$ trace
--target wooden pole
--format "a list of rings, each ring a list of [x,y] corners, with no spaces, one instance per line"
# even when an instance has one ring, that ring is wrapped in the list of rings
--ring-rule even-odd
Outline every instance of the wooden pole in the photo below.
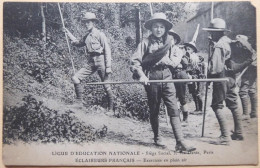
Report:
[[[165,80],[149,80],[148,83],[178,83],[195,82],[226,82],[230,79],[226,78],[210,78],[206,79],[181,79]],[[111,82],[113,81],[109,82],[109,81],[107,82],[100,82],[86,83],[86,85],[95,85],[112,84],[142,84],[142,82],[136,81],[117,81]]]
[[[204,103],[203,116],[202,131],[202,138],[204,135],[205,119],[206,114],[207,100],[208,90],[209,84],[207,81],[205,87],[206,87],[205,92],[205,99]],[[208,51],[209,49],[208,54],[208,65],[209,65],[211,57],[211,38],[209,41],[209,46]],[[209,74],[206,74],[206,78],[207,76]],[[218,78],[216,79],[220,79],[222,78]]]
[[[46,43],[46,25],[45,16],[43,8],[44,8],[43,5],[43,4],[42,2],[40,7],[41,7],[42,24],[42,37],[43,35],[42,39],[44,43]],[[45,44],[43,45],[45,46]]]
[[[65,36],[67,44],[70,57],[70,59],[71,61],[74,74],[75,74],[75,69],[73,59],[71,53],[69,42],[66,32],[65,31]],[[61,10],[60,5],[58,2],[58,6],[61,19],[63,27],[64,29],[65,27],[63,16]]]
[[[142,35],[141,28],[141,24],[140,11],[139,6],[135,6],[136,13],[135,14],[136,22],[135,20],[136,34],[136,46],[138,46],[138,45],[141,41],[141,33]]]
[[[212,2],[211,7],[211,20],[213,20],[214,16],[214,2]]]
[[[149,3],[150,8],[151,16],[153,16],[153,12],[152,3]]]

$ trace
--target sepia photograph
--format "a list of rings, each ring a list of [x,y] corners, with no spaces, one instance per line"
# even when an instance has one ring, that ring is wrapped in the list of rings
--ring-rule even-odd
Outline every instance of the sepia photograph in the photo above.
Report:
[[[4,165],[9,166],[209,166],[259,165],[258,139],[257,72],[257,42],[256,7],[249,1],[165,2],[40,2],[3,2],[3,127],[2,152]]]

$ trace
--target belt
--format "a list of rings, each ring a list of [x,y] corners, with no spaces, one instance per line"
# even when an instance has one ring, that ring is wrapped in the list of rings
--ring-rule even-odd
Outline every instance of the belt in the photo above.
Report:
[[[95,52],[91,52],[88,54],[92,57],[103,55],[105,54],[101,53]]]

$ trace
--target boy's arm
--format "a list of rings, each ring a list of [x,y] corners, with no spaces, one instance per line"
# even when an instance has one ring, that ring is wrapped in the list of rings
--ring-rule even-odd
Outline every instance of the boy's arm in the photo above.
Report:
[[[85,42],[82,40],[78,40],[68,29],[64,28],[64,30],[68,36],[71,40],[72,41],[72,45],[74,45],[78,47],[82,47],[85,46]]]
[[[108,43],[107,37],[106,37],[104,33],[101,33],[100,36],[101,45],[103,48],[103,49],[105,60],[106,73],[110,73],[112,72],[111,67],[111,59],[112,61],[111,53],[111,49]]]
[[[130,60],[130,69],[133,73],[133,74],[138,76],[138,78],[140,78],[146,76],[144,73],[141,64],[142,66],[142,58],[145,52],[144,53],[145,49],[145,45],[144,42],[140,42],[142,43],[139,43],[137,48],[132,56]]]

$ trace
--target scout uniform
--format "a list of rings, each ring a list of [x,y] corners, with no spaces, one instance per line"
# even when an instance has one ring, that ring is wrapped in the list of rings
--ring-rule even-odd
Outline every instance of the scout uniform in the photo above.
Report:
[[[210,57],[209,68],[209,77],[215,78],[219,78],[228,77],[229,82],[214,82],[213,84],[212,107],[213,111],[214,111],[218,121],[219,125],[220,125],[221,135],[217,143],[224,145],[229,145],[230,140],[229,135],[229,131],[227,127],[227,123],[223,108],[224,107],[223,102],[224,101],[226,102],[226,106],[231,110],[233,116],[234,122],[234,130],[231,136],[232,140],[243,140],[242,128],[241,121],[241,115],[238,108],[237,99],[237,95],[235,91],[236,84],[235,83],[235,72],[241,70],[247,64],[251,64],[248,62],[243,65],[238,65],[235,70],[233,62],[231,58],[231,49],[230,45],[231,41],[227,36],[224,36],[224,31],[230,31],[226,29],[226,24],[224,20],[219,18],[216,18],[212,20],[209,28],[203,28],[211,33],[212,39],[211,51],[213,51]],[[215,37],[218,32],[218,40],[214,41],[213,35]]]
[[[144,27],[151,30],[152,25],[157,22],[163,23],[165,27],[165,32],[163,36],[158,38],[152,34],[147,38],[143,39],[141,43],[138,46],[135,52],[131,58],[131,71],[139,77],[140,79],[145,76],[150,80],[168,80],[172,79],[172,75],[169,67],[176,67],[180,63],[182,55],[182,51],[176,46],[172,42],[174,37],[168,34],[168,30],[170,30],[173,25],[166,19],[166,15],[162,13],[155,13],[150,20],[146,21]],[[145,89],[147,93],[150,116],[150,121],[154,135],[154,141],[157,145],[159,141],[158,129],[159,125],[158,118],[160,106],[161,99],[163,99],[167,109],[173,131],[176,141],[176,150],[181,151],[191,151],[196,149],[192,147],[189,147],[184,143],[179,116],[179,112],[177,108],[177,101],[175,95],[175,88],[173,83],[152,83],[149,85],[145,85]]]
[[[256,62],[248,66],[247,70],[245,72],[242,76],[240,82],[239,95],[241,100],[243,111],[243,115],[246,119],[247,118],[249,114],[249,103],[248,96],[250,99],[251,108],[250,117],[253,118],[257,118],[257,90],[256,81],[257,77]],[[236,38],[237,42],[232,44],[231,47],[232,51],[235,51],[231,53],[236,59],[235,58],[236,63],[240,63],[240,64],[248,61],[248,56],[249,58],[252,54],[256,54],[250,43],[248,41],[248,37],[247,37],[243,35],[237,35]]]
[[[193,79],[198,79],[206,77],[204,72],[205,70],[204,58],[200,56],[197,55],[197,51],[198,53],[196,46],[194,42],[190,42],[188,43],[184,43],[185,49],[187,45],[188,46],[192,48],[194,52],[195,53],[188,54],[190,53],[186,53],[187,60],[188,64],[186,66],[186,71],[192,78]],[[196,111],[202,111],[202,105],[203,105],[201,96],[200,95],[200,83],[198,82],[194,82],[190,84],[188,84],[189,92],[192,96],[195,103]],[[194,60],[197,60],[197,63],[194,63]]]
[[[87,55],[87,61],[83,68],[76,72],[72,78],[72,79],[74,83],[76,95],[78,100],[82,102],[82,95],[83,89],[80,83],[83,79],[97,71],[99,76],[100,77],[102,82],[109,80],[109,75],[111,72],[111,50],[106,37],[104,33],[98,30],[97,28],[93,27],[92,29],[88,31],[86,35],[79,41],[73,41],[73,43],[72,44],[78,47],[86,47]],[[109,84],[104,84],[104,88],[107,94],[108,100],[108,108],[109,110],[113,110],[113,94],[111,88]],[[97,21],[97,19],[94,13],[86,12],[83,17],[82,20],[88,21],[89,20],[93,21]]]

